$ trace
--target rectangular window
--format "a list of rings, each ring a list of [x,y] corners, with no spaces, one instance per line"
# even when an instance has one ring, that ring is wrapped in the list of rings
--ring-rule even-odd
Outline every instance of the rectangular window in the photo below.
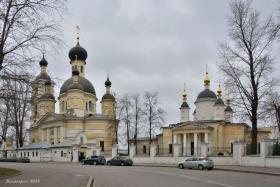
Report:
[[[26,152],[24,152],[24,157],[26,157]]]
[[[63,151],[61,151],[61,157],[63,157]]]
[[[32,157],[34,157],[34,150],[32,153]]]
[[[38,157],[38,152],[36,150],[36,157]]]
[[[29,157],[29,152],[27,152],[27,156]]]
[[[100,141],[100,143],[101,151],[104,152],[104,141]]]
[[[169,154],[172,154],[173,152],[173,145],[171,144],[169,144]]]
[[[22,157],[22,151],[21,153],[21,159]]]
[[[146,145],[143,145],[143,154],[146,154]]]

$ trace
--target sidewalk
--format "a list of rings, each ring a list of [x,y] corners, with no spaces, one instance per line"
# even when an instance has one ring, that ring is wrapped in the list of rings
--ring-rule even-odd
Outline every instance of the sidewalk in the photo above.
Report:
[[[280,176],[280,168],[276,168],[260,167],[241,166],[228,166],[216,165],[214,168],[214,170],[218,170],[236,172],[251,173],[258,174],[269,175]],[[133,164],[136,166],[151,167],[171,167],[175,168],[177,167],[176,165],[164,164],[135,164],[137,163]]]

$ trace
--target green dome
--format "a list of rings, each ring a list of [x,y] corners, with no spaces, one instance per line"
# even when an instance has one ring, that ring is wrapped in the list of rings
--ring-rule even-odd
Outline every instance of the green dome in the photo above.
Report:
[[[78,78],[78,82],[76,84],[74,81],[74,77],[72,77],[65,81],[62,86],[60,90],[60,94],[66,93],[68,90],[73,89],[79,89],[87,93],[89,93],[95,95],[96,95],[95,90],[93,86],[90,81],[83,77],[79,76]]]

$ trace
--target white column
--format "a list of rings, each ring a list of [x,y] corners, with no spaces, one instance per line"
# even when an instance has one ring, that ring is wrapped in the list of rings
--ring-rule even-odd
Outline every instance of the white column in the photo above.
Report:
[[[199,154],[197,152],[197,148],[198,142],[197,141],[198,137],[197,139],[197,133],[194,133],[194,155],[195,155]]]
[[[54,127],[54,143],[57,144],[58,143],[57,138],[57,127]]]
[[[205,143],[209,143],[208,136],[208,132],[205,132],[204,135]]]
[[[183,135],[183,155],[187,155],[187,151],[186,153],[187,149],[187,135],[185,132]]]
[[[49,134],[49,128],[47,128],[47,140],[46,140],[49,144],[49,136],[50,132]]]
[[[190,149],[190,134],[186,134],[187,138],[186,136],[186,145],[187,151],[186,149],[186,154],[189,155],[191,154]]]
[[[175,133],[173,136],[174,141],[173,139],[173,144],[177,144],[177,135]]]

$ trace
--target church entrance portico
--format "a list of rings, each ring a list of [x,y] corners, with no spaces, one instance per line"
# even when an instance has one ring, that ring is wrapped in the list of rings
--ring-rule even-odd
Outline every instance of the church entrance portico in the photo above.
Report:
[[[197,129],[193,129],[193,128],[188,130],[185,128],[178,128],[173,131],[173,144],[179,144],[182,146],[180,155],[185,156],[196,155],[200,155],[200,148],[202,143],[209,143],[210,135],[209,131],[210,132],[208,128],[202,129],[201,128]]]

